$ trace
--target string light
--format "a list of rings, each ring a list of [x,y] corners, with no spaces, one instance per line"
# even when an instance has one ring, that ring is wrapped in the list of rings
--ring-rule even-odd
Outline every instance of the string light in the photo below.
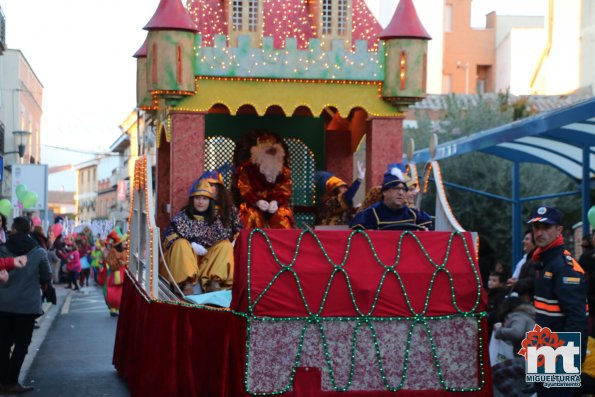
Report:
[[[258,21],[259,48],[241,48],[228,46],[230,39],[229,25],[223,2],[206,2],[198,0],[188,0],[188,10],[198,31],[195,49],[196,59],[196,75],[250,76],[255,75],[277,77],[300,78],[318,77],[349,80],[360,76],[365,80],[383,80],[382,67],[384,52],[378,37],[382,29],[363,0],[353,0],[353,7],[347,2],[347,17],[346,25],[351,25],[351,33],[347,36],[327,38],[344,38],[348,47],[355,51],[338,54],[334,51],[325,51],[319,37],[317,17],[309,12],[310,5],[305,0],[258,0],[262,19]],[[316,64],[314,57],[320,57],[322,61],[317,68],[310,67]],[[336,69],[333,77],[324,71]],[[295,68],[277,67],[291,63]],[[251,35],[254,33],[240,31],[239,34]],[[245,62],[250,58],[254,62]]]

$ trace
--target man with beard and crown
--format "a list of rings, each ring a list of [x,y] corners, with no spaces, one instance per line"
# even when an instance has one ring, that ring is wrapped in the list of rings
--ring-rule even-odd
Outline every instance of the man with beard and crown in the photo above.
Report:
[[[245,228],[266,228],[289,229],[294,227],[295,223],[292,209],[290,207],[290,201],[292,193],[292,187],[289,167],[285,166],[286,156],[285,148],[274,134],[264,133],[256,138],[256,144],[250,148],[250,159],[239,166],[237,178],[237,186],[243,202],[240,205],[240,215]]]

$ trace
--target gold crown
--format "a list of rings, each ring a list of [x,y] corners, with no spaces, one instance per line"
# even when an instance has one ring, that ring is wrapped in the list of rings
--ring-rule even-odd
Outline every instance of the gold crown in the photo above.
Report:
[[[266,134],[257,138],[257,144],[259,145],[263,144],[268,143],[272,144],[277,143],[277,139],[272,135],[268,134]]]

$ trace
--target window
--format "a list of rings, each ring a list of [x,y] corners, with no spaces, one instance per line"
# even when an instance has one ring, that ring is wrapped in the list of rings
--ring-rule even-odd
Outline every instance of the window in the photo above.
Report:
[[[246,36],[250,37],[250,46],[254,48],[260,45],[262,30],[262,17],[261,12],[262,8],[261,4],[263,0],[227,0],[229,33],[229,46],[236,46],[238,41],[238,36]]]
[[[338,35],[342,36],[347,33],[347,0],[338,0],[337,26],[337,31]]]
[[[153,42],[152,51],[153,56],[152,59],[152,82],[153,84],[157,83],[157,44]]]
[[[318,34],[322,41],[322,46],[326,49],[331,49],[333,40],[342,40],[346,49],[351,48],[352,21],[351,8],[354,0],[317,0],[318,4],[317,12],[318,16],[317,24]]]
[[[248,7],[248,30],[251,32],[256,32],[258,29],[258,0],[249,0]]]
[[[177,59],[176,58],[177,66],[176,71],[177,73],[177,82],[178,84],[182,84],[182,52],[180,44],[179,46],[178,44],[176,53]]]
[[[405,90],[406,77],[406,72],[407,62],[405,50],[401,52],[400,67],[400,90]]]
[[[322,9],[322,33],[325,34],[331,34],[332,32],[332,0],[323,0]]]
[[[232,5],[232,22],[233,30],[236,31],[241,31],[243,30],[242,25],[242,0],[233,0]]]
[[[452,32],[452,17],[453,9],[452,5],[451,5],[446,4],[444,10],[444,31],[447,32]]]
[[[447,75],[443,75],[442,93],[444,94],[448,94],[452,92],[451,83],[451,75],[449,74],[445,74]]]

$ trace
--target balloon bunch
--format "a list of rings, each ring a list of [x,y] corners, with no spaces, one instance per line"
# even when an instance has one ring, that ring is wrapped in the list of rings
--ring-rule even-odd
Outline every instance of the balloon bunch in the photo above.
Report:
[[[24,209],[28,209],[33,207],[37,204],[38,197],[37,193],[28,190],[25,184],[20,184],[16,186],[15,192],[18,199]]]

